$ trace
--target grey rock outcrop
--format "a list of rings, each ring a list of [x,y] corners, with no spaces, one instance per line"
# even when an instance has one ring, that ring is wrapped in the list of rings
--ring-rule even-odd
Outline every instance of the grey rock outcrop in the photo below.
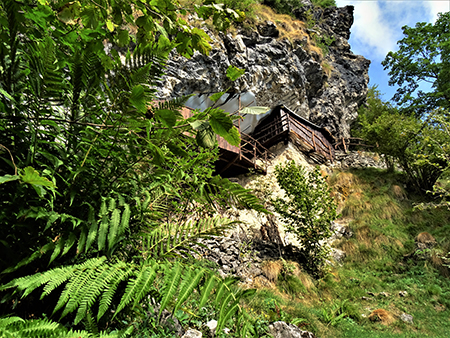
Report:
[[[413,320],[413,316],[405,313],[402,313],[400,317],[401,320],[406,323],[410,324],[414,324]]]
[[[370,167],[382,169],[386,169],[387,167],[384,159],[380,157],[374,153],[367,153],[359,151],[354,151],[344,152],[336,151],[336,160],[334,166],[344,170],[351,168],[366,168]]]
[[[269,333],[275,338],[317,338],[312,332],[304,331],[292,324],[288,324],[282,321],[278,321],[269,325]]]
[[[250,91],[255,94],[258,106],[273,106],[277,104],[283,104],[300,115],[329,129],[335,137],[348,137],[351,123],[356,119],[358,107],[364,102],[367,91],[369,61],[363,57],[355,55],[351,52],[348,40],[353,19],[353,6],[348,6],[343,8],[311,9],[317,24],[313,30],[306,29],[302,39],[279,39],[280,31],[274,22],[267,21],[258,25],[256,30],[240,29],[235,36],[222,34],[213,37],[213,48],[208,56],[197,53],[189,60],[173,52],[167,65],[167,71],[158,89],[158,94],[161,99],[167,99],[195,93],[209,94],[222,91],[231,87],[234,92],[241,93]],[[226,78],[226,70],[230,64],[246,70],[245,74],[233,84]],[[329,53],[324,58],[310,45],[314,35],[319,40],[327,39]],[[310,2],[305,0],[305,6],[294,11],[298,18],[303,18]]]
[[[194,329],[190,329],[185,332],[185,334],[181,337],[184,338],[200,338],[202,337],[202,333],[201,332]]]

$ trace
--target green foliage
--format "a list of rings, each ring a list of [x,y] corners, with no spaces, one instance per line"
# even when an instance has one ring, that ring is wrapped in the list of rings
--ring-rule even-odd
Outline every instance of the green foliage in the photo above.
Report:
[[[304,5],[301,0],[264,0],[262,3],[274,9],[277,13],[284,14],[293,15],[293,11],[298,8],[302,7]],[[323,8],[330,7],[336,7],[335,0],[313,0],[312,3],[315,6]]]
[[[384,155],[388,167],[392,170],[397,163],[407,175],[409,183],[419,191],[425,192],[431,189],[448,164],[447,154],[449,150],[447,146],[449,138],[444,126],[436,117],[448,115],[443,113],[433,114],[424,121],[415,117],[402,114],[395,108],[381,100],[379,91],[374,87],[369,90],[367,106],[359,109],[358,124],[354,130],[354,135],[359,136],[375,146],[374,151]]]
[[[306,267],[315,274],[321,274],[324,267],[328,252],[327,248],[319,243],[321,241],[328,238],[331,234],[330,230],[331,222],[336,219],[336,210],[337,206],[330,194],[330,190],[318,167],[312,171],[307,173],[302,167],[296,165],[292,160],[285,167],[278,165],[275,171],[277,180],[280,187],[286,192],[286,199],[279,198],[274,201],[274,205],[276,210],[281,216],[286,225],[288,230],[295,235],[302,245],[302,249],[307,258]]]
[[[2,313],[51,316],[50,306],[64,318],[66,326],[83,324],[93,332],[122,325],[110,311],[114,307],[116,317],[127,318],[140,308],[149,294],[159,300],[161,312],[164,308],[178,310],[204,283],[207,287],[203,299],[207,301],[225,283],[205,270],[191,267],[184,259],[193,255],[197,239],[220,234],[234,223],[224,219],[210,217],[220,208],[233,204],[238,207],[265,210],[257,198],[237,184],[213,175],[218,152],[215,142],[218,134],[236,146],[241,141],[229,115],[216,108],[184,118],[180,112],[186,97],[169,102],[155,102],[155,85],[161,75],[169,52],[174,49],[188,58],[196,51],[207,54],[211,48],[205,31],[189,26],[181,17],[188,12],[172,1],[95,3],[84,1],[67,3],[40,1],[35,3],[0,0],[0,196],[0,229],[5,239],[0,241],[0,264],[2,288]],[[231,292],[233,281],[227,281],[216,302],[220,326],[236,323],[236,330],[244,329],[238,295]],[[202,20],[212,18],[218,29],[225,29],[232,20],[241,18],[240,14],[226,7],[205,5],[192,8]],[[45,307],[38,298],[29,295],[40,287],[47,301]],[[234,81],[244,71],[231,66],[228,76]],[[217,280],[212,289],[205,276]],[[28,299],[20,302],[19,293]],[[53,298],[60,292],[59,300]]]
[[[404,38],[398,42],[399,48],[398,52],[389,52],[382,64],[389,70],[390,79],[389,84],[399,86],[393,99],[408,113],[417,116],[423,116],[427,113],[439,108],[450,109],[450,47],[448,43],[450,36],[450,12],[440,13],[435,23],[417,23],[414,28],[403,26]],[[430,83],[429,89],[425,89],[420,85],[422,81]]]
[[[0,318],[0,336],[10,338],[54,338],[73,338],[71,337],[88,338],[98,337],[107,338],[114,338],[119,337],[119,332],[111,334],[102,333],[98,336],[86,331],[74,330],[68,330],[63,326],[55,322],[45,319],[25,320],[19,317],[6,317],[4,318]]]
[[[252,290],[233,292],[231,288],[235,280],[229,279],[224,281],[207,270],[183,264],[179,262],[159,262],[152,260],[147,260],[140,264],[134,264],[118,261],[114,263],[106,260],[106,256],[88,260],[83,263],[59,268],[14,280],[1,288],[1,290],[13,288],[25,297],[38,288],[43,287],[42,298],[55,291],[60,285],[64,285],[60,296],[53,313],[61,311],[61,318],[75,312],[74,325],[87,318],[94,308],[98,309],[96,315],[97,321],[104,320],[106,315],[110,320],[121,316],[121,311],[128,307],[132,309],[137,306],[149,295],[159,303],[159,309],[158,316],[160,317],[163,310],[170,306],[175,313],[190,297],[195,296],[194,290],[199,288],[202,295],[198,308],[203,307],[206,301],[216,289],[214,306],[217,310],[218,330],[220,331],[232,316],[238,314],[242,316],[239,304],[240,298]],[[116,308],[111,316],[110,308]],[[119,287],[126,282],[125,288]]]
[[[302,4],[300,0],[264,0],[263,3],[264,4],[274,9],[277,13],[281,14],[285,14],[292,15],[294,9],[302,6]]]
[[[323,8],[332,7],[336,7],[336,1],[334,0],[312,0],[312,3],[316,6]]]

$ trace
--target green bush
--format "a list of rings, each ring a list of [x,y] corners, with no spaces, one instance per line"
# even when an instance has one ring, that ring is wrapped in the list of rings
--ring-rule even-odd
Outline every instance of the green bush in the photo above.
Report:
[[[281,216],[289,231],[296,236],[301,243],[303,252],[308,259],[305,264],[306,269],[316,275],[321,275],[328,255],[328,250],[325,246],[320,244],[320,241],[329,238],[331,234],[330,227],[332,221],[336,219],[336,210],[337,206],[330,194],[330,190],[318,167],[312,171],[307,173],[302,167],[296,165],[294,161],[290,161],[286,166],[277,165],[275,172],[278,183],[286,194],[286,198],[279,198],[273,201],[276,210]]]

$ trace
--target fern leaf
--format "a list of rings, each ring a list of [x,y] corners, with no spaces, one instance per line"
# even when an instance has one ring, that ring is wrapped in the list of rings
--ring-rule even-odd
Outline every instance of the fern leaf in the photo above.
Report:
[[[141,270],[134,280],[129,281],[124,294],[115,313],[114,317],[126,306],[133,300],[135,305],[148,293],[156,276],[156,272],[154,267],[146,265],[141,268]]]
[[[41,299],[45,296],[51,293],[52,291],[65,282],[72,276],[75,269],[72,267],[63,267],[65,268],[60,268],[52,270],[51,277],[46,283],[43,292],[41,296]]]
[[[0,318],[0,328],[3,328],[8,326],[14,323],[21,323],[25,322],[22,318],[15,316],[13,317]]]
[[[114,198],[109,198],[109,200],[108,211],[111,212],[116,209],[116,202]]]
[[[111,216],[110,227],[110,228],[108,236],[108,250],[112,250],[117,241],[118,234],[120,222],[120,210],[118,209],[114,209]]]
[[[209,298],[211,293],[215,286],[217,277],[216,276],[213,272],[211,272],[206,280],[206,281],[203,287],[202,286],[202,291],[199,302],[199,308],[200,308],[204,307]]]
[[[166,270],[164,284],[161,293],[163,297],[160,304],[160,308],[158,318],[159,318],[169,302],[174,296],[178,288],[181,275],[181,266],[178,262],[174,265],[170,265],[166,266]]]
[[[224,303],[226,306],[227,307],[223,306],[220,313],[219,314],[217,327],[217,331],[215,332],[220,332],[226,324],[231,317],[239,310],[239,303],[240,299],[238,298],[229,306],[226,305],[228,305],[228,300]],[[226,309],[225,311],[223,310]]]
[[[204,271],[199,269],[195,271],[194,272],[194,276],[191,276],[191,273],[187,274],[183,277],[183,282],[180,287],[180,291],[177,298],[177,302],[174,308],[173,313],[175,313],[180,306],[188,299],[188,297],[192,295],[193,291],[198,285],[203,276]]]
[[[97,317],[98,321],[106,312],[110,306],[113,298],[116,292],[119,283],[125,280],[131,276],[134,272],[134,266],[130,266],[125,263],[118,262],[111,267],[113,271],[105,282],[108,286],[102,294],[99,304],[99,308]]]
[[[217,307],[222,303],[221,300],[225,293],[226,294],[227,294],[229,290],[229,286],[234,282],[234,278],[230,277],[228,277],[223,281],[221,281],[219,289],[217,291],[215,301],[215,307]]]
[[[82,226],[80,234],[78,241],[77,250],[77,254],[81,253],[83,250],[83,249],[85,246],[87,238],[87,230],[85,226]]]
[[[100,223],[100,227],[98,237],[98,250],[101,251],[105,247],[107,234],[108,233],[109,223],[109,219],[108,215],[104,215],[101,220]]]
[[[87,254],[87,252],[95,240],[97,236],[98,228],[98,224],[95,220],[94,222],[90,223],[90,226],[86,242],[86,244],[85,250]]]
[[[171,223],[163,224],[153,230],[148,234],[144,234],[148,239],[149,244],[147,248],[148,251],[153,253],[153,255],[161,257],[172,257],[180,256],[180,251],[183,251],[187,256],[191,252],[195,252],[193,245],[197,245],[197,239],[201,238],[205,238],[222,234],[225,230],[229,229],[238,223],[238,222],[219,217],[215,217],[213,218],[208,218],[200,219],[194,223],[190,220],[183,223],[177,224],[177,226],[174,230]]]
[[[61,252],[64,247],[65,243],[65,241],[63,237],[61,237],[58,241],[53,252],[49,262],[49,266],[51,264],[54,259],[56,259]]]
[[[83,298],[80,302],[76,316],[74,322],[75,325],[79,323],[82,319],[86,317],[90,308],[107,285],[103,281],[108,280],[108,276],[111,272],[109,265],[105,265],[97,269],[97,274],[88,284],[84,289],[80,290],[80,293],[83,294]]]
[[[108,213],[106,205],[106,199],[102,198],[102,203],[100,209],[100,213],[99,215],[101,219],[100,223],[100,227],[98,237],[98,247],[99,251],[103,250],[104,246],[105,248],[106,238],[107,234],[109,225],[109,220]]]
[[[61,294],[53,312],[54,313],[60,309],[70,300],[71,294],[74,295],[77,290],[77,282],[82,278],[82,273],[76,274],[77,270],[82,272],[90,269],[94,269],[104,263],[107,257],[101,257],[99,258],[95,258],[88,260],[81,264],[73,266],[66,267],[66,269],[73,269],[73,273],[69,279],[71,283],[71,287],[66,286]],[[50,270],[49,273],[55,272],[56,268],[55,270]],[[75,289],[73,288],[75,284]]]
[[[91,290],[91,287],[95,280],[95,276],[98,272],[99,266],[96,266],[91,268],[78,271],[74,277],[70,279],[66,286],[69,291],[69,298],[67,302],[64,310],[62,314],[61,313],[61,318],[65,317],[69,313],[75,311],[80,305],[85,295],[90,295],[89,291]],[[104,267],[100,267],[101,269]]]
[[[125,203],[124,206],[124,210],[122,214],[121,224],[120,226],[119,237],[123,235],[129,228],[129,224],[131,215],[130,205]]]

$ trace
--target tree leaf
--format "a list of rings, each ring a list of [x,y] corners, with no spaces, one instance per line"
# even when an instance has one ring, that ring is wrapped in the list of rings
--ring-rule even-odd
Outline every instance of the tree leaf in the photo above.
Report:
[[[216,102],[226,93],[224,92],[220,92],[216,93],[210,96],[209,99],[214,102]]]
[[[198,122],[200,121],[196,121],[190,124],[197,130],[196,139],[198,145],[203,147],[206,148],[213,148],[216,144],[216,135],[211,127],[210,123],[208,121]]]
[[[254,115],[258,115],[267,113],[270,109],[269,107],[259,106],[253,106],[251,107],[245,107],[239,112],[243,115],[247,114]]]
[[[170,110],[166,109],[162,109],[160,110],[156,110],[155,113],[156,116],[166,127],[171,128],[175,125],[177,119],[176,114],[177,116],[177,112]]]
[[[114,31],[114,25],[111,20],[106,20],[106,25],[109,31],[112,32]]]
[[[139,112],[144,113],[146,112],[147,108],[146,103],[145,90],[143,86],[141,85],[137,85],[133,87],[132,92],[130,98],[130,102]]]
[[[3,175],[5,176],[0,176],[0,184],[5,183],[11,181],[18,180],[19,178],[19,176],[17,175]]]
[[[232,65],[230,65],[227,70],[226,76],[232,81],[235,81],[245,73],[245,69],[241,69],[236,67]]]
[[[23,172],[20,176],[20,180],[24,183],[26,183],[30,184],[34,186],[45,186],[55,188],[55,186],[53,182],[44,177],[41,177],[37,171],[33,168],[31,167],[28,167],[24,168]]]

